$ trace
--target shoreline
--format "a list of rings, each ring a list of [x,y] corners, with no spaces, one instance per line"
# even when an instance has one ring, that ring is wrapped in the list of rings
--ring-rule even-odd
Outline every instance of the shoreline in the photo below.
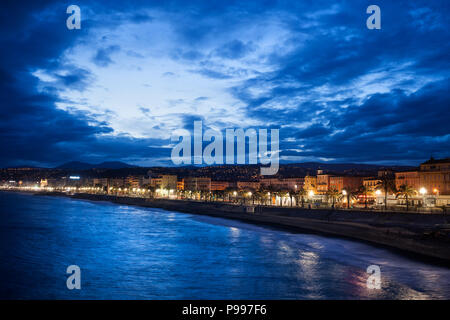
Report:
[[[253,224],[263,225],[279,229],[284,229],[296,233],[311,233],[354,240],[389,249],[418,260],[427,260],[432,263],[450,267],[450,215],[440,214],[428,214],[384,212],[348,211],[343,210],[309,209],[297,207],[278,207],[254,206],[254,212],[246,213],[246,207],[252,207],[219,202],[205,202],[189,200],[154,199],[79,193],[72,195],[56,192],[38,193],[30,192],[31,194],[53,196],[60,196],[75,199],[95,201],[105,201],[120,204],[163,209],[173,211],[237,220]]]

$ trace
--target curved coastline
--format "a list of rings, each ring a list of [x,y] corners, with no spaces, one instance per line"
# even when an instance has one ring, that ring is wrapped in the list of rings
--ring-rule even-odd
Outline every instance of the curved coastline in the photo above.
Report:
[[[221,202],[208,202],[188,200],[155,199],[79,193],[71,195],[59,192],[50,192],[42,193],[26,192],[31,194],[51,196],[60,196],[83,200],[96,201],[105,201],[120,204],[164,209],[166,210],[238,220],[248,223],[263,225],[275,228],[288,230],[297,233],[312,233],[360,241],[390,249],[419,260],[429,260],[430,262],[450,267],[450,215],[440,214],[426,214],[391,212],[377,212],[336,210],[326,209],[312,209],[293,207],[254,206],[254,212],[248,212],[247,208],[252,206],[245,206]]]
[[[61,193],[38,193],[38,195],[62,196],[93,201],[106,201],[121,204],[157,208],[174,211],[239,220],[244,222],[285,229],[299,233],[316,233],[324,235],[349,238],[396,250],[415,258],[422,259],[430,259],[439,264],[450,266],[450,215],[440,214],[425,214],[390,212],[376,212],[315,209],[310,209],[294,207],[280,207],[258,206],[254,207],[254,212],[248,213],[245,206],[220,202],[207,202],[187,200],[155,199],[79,193],[72,195]]]

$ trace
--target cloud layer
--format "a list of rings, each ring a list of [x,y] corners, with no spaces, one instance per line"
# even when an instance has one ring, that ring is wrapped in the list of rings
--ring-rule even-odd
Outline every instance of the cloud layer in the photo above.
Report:
[[[150,5],[141,1],[113,1],[79,2],[82,14],[82,30],[67,30],[65,7],[56,1],[6,2],[0,21],[0,94],[3,116],[0,120],[1,166],[26,164],[52,165],[71,160],[96,161],[121,160],[143,165],[170,164],[170,135],[175,129],[192,127],[194,120],[201,119],[207,127],[219,129],[243,127],[280,128],[281,160],[286,161],[323,161],[415,164],[431,156],[447,156],[450,149],[449,104],[450,39],[446,21],[450,10],[446,1],[379,1],[382,15],[382,30],[368,30],[365,26],[367,1],[244,1],[172,1]]]

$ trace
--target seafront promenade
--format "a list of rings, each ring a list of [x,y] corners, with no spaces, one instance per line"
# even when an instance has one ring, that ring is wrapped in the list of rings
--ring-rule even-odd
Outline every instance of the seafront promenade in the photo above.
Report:
[[[120,204],[141,206],[232,219],[279,228],[287,229],[293,232],[306,233],[317,233],[325,235],[350,238],[402,251],[418,258],[433,258],[450,265],[450,215],[440,213],[424,214],[397,212],[375,212],[347,210],[318,209],[242,205],[226,203],[185,200],[157,199],[115,196],[80,193],[69,195],[62,193],[44,193],[53,196],[68,196],[75,199],[81,199],[93,201],[108,201]]]

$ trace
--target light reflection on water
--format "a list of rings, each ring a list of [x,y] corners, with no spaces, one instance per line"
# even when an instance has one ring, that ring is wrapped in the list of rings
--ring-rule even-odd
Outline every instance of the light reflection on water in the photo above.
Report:
[[[47,299],[247,299],[407,299],[450,298],[450,269],[415,261],[383,249],[352,241],[307,234],[294,234],[229,220],[171,212],[161,210],[59,198],[0,193],[0,298]],[[67,265],[78,264],[82,271],[82,290],[69,292],[65,286]],[[366,288],[367,277],[366,268],[372,264],[380,265],[382,274],[382,290],[370,290]]]

